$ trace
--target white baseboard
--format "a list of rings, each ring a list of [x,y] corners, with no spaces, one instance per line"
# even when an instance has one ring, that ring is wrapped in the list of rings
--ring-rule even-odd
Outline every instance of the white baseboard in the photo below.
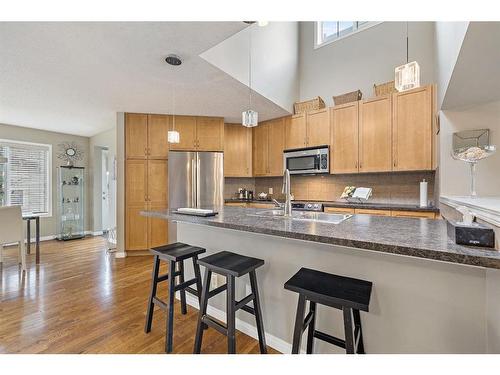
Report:
[[[289,343],[275,336],[265,332],[266,344],[270,347],[282,353],[291,353],[292,345]],[[256,327],[246,322],[236,318],[236,329],[246,334],[255,339],[258,339],[258,336]],[[226,322],[226,313],[214,307],[209,305],[207,309],[207,314],[222,322]],[[186,292],[186,300],[187,304],[197,309],[199,309],[198,299],[190,294]],[[180,295],[177,295],[178,300]]]
[[[115,254],[115,258],[126,258],[126,256],[127,256],[125,252],[121,251],[116,251]]]

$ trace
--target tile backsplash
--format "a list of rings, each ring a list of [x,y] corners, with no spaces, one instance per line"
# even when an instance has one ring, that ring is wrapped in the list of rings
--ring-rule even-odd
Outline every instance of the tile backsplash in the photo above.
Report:
[[[400,173],[388,173],[366,174],[310,176],[291,176],[292,193],[296,200],[308,200],[331,201],[339,200],[344,187],[350,185],[360,187],[370,187],[374,190],[370,201],[376,203],[387,203],[414,204],[419,202],[419,182],[425,179],[428,183],[428,196],[430,201],[434,203],[435,179],[435,172],[404,172]],[[261,192],[268,192],[268,188],[273,187],[274,195],[278,200],[281,196],[282,177],[273,177],[271,178],[239,179],[238,178],[226,179],[225,194],[227,198],[233,197],[239,186],[252,190],[257,194]]]

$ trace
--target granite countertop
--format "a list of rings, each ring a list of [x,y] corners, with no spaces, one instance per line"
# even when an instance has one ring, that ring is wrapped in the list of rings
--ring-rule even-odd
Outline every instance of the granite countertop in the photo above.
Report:
[[[403,211],[426,212],[432,212],[439,213],[439,209],[435,206],[423,207],[416,205],[393,203],[357,202],[335,201],[316,201],[312,200],[306,202],[315,202],[322,203],[326,207],[358,208],[367,209],[392,210]],[[225,202],[254,203],[273,203],[269,200],[263,200],[257,199],[251,200],[237,199],[231,198],[233,199],[226,199]],[[296,200],[292,202],[305,202],[300,200]]]
[[[302,221],[285,218],[276,218],[255,216],[255,213],[263,209],[256,209],[224,206],[217,216],[208,218],[177,214],[170,210],[154,211],[142,211],[143,215],[176,221],[244,231],[302,240],[329,244],[435,260],[467,265],[500,269],[500,251],[488,249],[458,245],[451,241],[447,235],[446,222],[442,220],[389,217],[370,215],[354,215],[338,225],[319,222]]]

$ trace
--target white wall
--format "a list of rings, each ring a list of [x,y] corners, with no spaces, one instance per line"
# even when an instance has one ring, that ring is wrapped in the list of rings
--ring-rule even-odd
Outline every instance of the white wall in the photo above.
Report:
[[[84,152],[84,160],[75,165],[85,167],[85,181],[86,187],[84,200],[86,200],[85,208],[85,230],[91,230],[90,219],[92,211],[91,198],[91,186],[89,183],[89,138],[66,134],[4,124],[0,124],[0,139],[48,144],[52,144],[52,179],[51,183],[52,195],[52,217],[42,217],[40,223],[40,231],[42,237],[49,236],[54,236],[58,234],[59,230],[58,217],[57,218],[58,206],[57,187],[58,182],[57,167],[66,163],[57,158],[57,154],[59,151],[58,145],[62,142],[75,142]],[[34,238],[34,229],[31,234]]]
[[[101,194],[101,157],[95,152],[103,148],[108,149],[109,153],[108,164],[108,169],[110,172],[110,182],[109,193],[110,211],[109,215],[110,221],[110,228],[116,227],[116,180],[113,180],[113,160],[116,156],[116,129],[114,126],[112,129],[99,133],[91,137],[89,141],[90,156],[89,161],[89,167],[90,171],[89,175],[92,188],[92,192],[91,196],[92,200],[93,211],[91,227],[94,232],[98,232],[104,229],[102,228],[101,215],[102,217],[101,208],[102,199]]]
[[[298,22],[270,22],[266,27],[260,27],[256,24],[246,28],[201,54],[201,57],[247,86],[249,82],[249,59],[248,52],[250,31],[252,38],[252,88],[260,94],[286,110],[291,111],[292,107],[298,96],[298,41],[299,29]]]
[[[332,105],[332,96],[360,89],[365,99],[373,96],[373,84],[386,82],[394,79],[394,68],[406,62],[406,22],[385,22],[314,50],[314,22],[301,22],[300,27],[300,49],[299,74],[300,100],[306,100],[320,95],[328,105]],[[410,22],[409,27],[409,61],[417,60],[421,69],[421,84],[434,82],[434,22]]]
[[[500,101],[483,105],[461,110],[448,110],[440,112],[440,170],[439,168],[440,191],[442,196],[457,195],[459,196],[468,195],[470,191],[470,174],[469,167],[466,163],[452,159],[451,155],[452,143],[452,133],[464,130],[490,128],[490,143],[495,145],[500,146]],[[478,163],[476,168],[477,178],[476,186],[477,194],[481,196],[500,196],[500,153],[497,153],[487,159],[483,160]]]
[[[436,22],[435,25],[436,73],[436,79],[438,86],[437,102],[438,108],[441,108],[457,59],[469,25],[469,22]]]

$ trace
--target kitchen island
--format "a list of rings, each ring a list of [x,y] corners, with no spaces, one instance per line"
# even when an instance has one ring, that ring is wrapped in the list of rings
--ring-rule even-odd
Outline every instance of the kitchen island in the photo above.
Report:
[[[261,210],[224,206],[216,217],[205,218],[176,214],[170,211],[144,211],[145,215],[177,221],[177,240],[206,248],[208,254],[224,250],[264,259],[266,263],[258,272],[266,333],[269,345],[283,352],[290,352],[297,295],[283,289],[283,285],[301,266],[337,274],[372,281],[373,290],[369,313],[361,313],[366,353],[477,353],[500,352],[500,253],[496,251],[455,245],[447,239],[445,222],[436,220],[355,215],[339,224],[266,217],[260,215]],[[319,311],[318,328],[343,338],[341,312],[323,306]],[[237,329],[256,337],[253,318],[244,312],[237,312]],[[224,296],[218,296],[210,301],[209,314],[224,320]],[[247,291],[248,279],[237,281],[237,298],[243,297]],[[342,352],[325,343],[317,342],[316,352]],[[191,298],[189,303],[197,307],[197,299]]]

